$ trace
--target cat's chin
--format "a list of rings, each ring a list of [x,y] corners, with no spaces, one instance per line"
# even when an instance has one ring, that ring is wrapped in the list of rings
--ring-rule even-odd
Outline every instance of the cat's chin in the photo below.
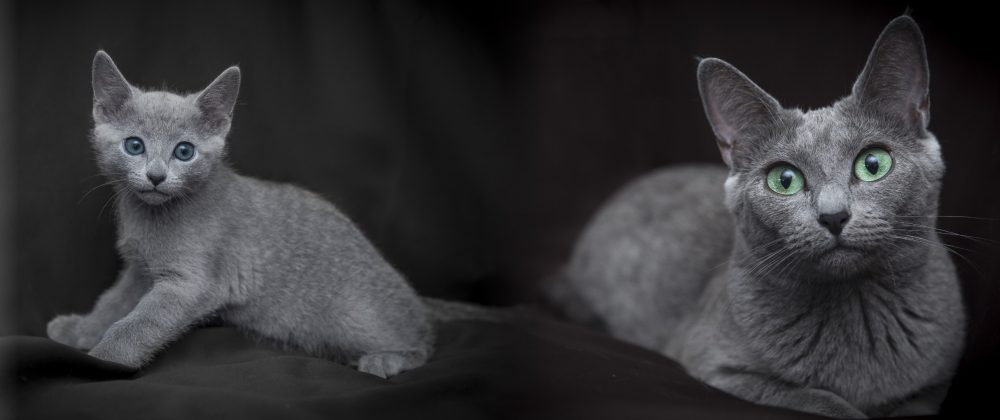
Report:
[[[823,272],[843,276],[849,276],[855,273],[861,268],[865,266],[864,261],[872,255],[859,248],[850,247],[842,245],[836,245],[818,256],[816,260],[817,267]]]
[[[150,190],[148,191],[137,191],[135,194],[138,199],[144,203],[148,205],[157,206],[161,205],[169,201],[173,198],[171,195],[158,191],[154,190]]]

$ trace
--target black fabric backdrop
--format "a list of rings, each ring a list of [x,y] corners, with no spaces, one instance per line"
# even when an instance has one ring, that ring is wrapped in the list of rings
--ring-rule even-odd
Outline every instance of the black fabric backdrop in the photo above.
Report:
[[[985,219],[946,218],[938,226],[987,241],[945,235],[956,251],[971,316],[969,348],[947,406],[953,412],[988,406],[987,389],[976,385],[995,377],[1000,263],[996,241],[1000,241],[1000,145],[997,37],[989,14],[955,3],[892,2],[760,3],[721,2],[547,1],[505,2],[376,1],[144,2],[17,1],[11,10],[14,135],[12,145],[14,195],[3,204],[13,206],[14,242],[13,321],[3,334],[44,335],[44,323],[57,313],[87,310],[99,292],[111,283],[119,264],[115,251],[112,213],[105,205],[112,192],[100,185],[86,137],[90,124],[89,64],[97,48],[107,49],[131,83],[189,91],[199,90],[228,65],[239,64],[245,73],[230,140],[231,163],[244,174],[296,183],[325,195],[345,210],[422,293],[496,304],[533,301],[537,282],[563,262],[577,233],[602,200],[628,179],[656,167],[675,163],[719,161],[695,88],[695,56],[718,56],[736,65],[786,105],[816,109],[847,93],[880,29],[909,5],[926,36],[932,77],[932,129],[940,138],[948,168],[939,214]],[[552,360],[542,344],[538,372]]]

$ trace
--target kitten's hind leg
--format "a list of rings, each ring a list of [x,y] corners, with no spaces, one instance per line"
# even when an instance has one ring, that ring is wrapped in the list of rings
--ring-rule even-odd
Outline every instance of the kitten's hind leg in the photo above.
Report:
[[[408,351],[379,351],[368,353],[360,357],[358,361],[358,370],[367,373],[384,378],[392,377],[404,371],[418,367],[424,364],[428,358],[428,352],[421,350],[410,350]]]

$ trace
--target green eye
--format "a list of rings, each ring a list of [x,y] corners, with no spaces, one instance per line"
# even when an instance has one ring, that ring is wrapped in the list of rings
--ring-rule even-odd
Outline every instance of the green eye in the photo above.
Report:
[[[792,166],[787,164],[779,164],[770,169],[767,176],[767,184],[770,189],[778,194],[787,195],[791,195],[800,191],[804,185],[804,177],[799,170]]]
[[[878,180],[885,176],[892,167],[893,161],[890,155],[886,150],[879,148],[872,148],[862,152],[857,158],[854,165],[854,172],[858,179],[869,182]]]

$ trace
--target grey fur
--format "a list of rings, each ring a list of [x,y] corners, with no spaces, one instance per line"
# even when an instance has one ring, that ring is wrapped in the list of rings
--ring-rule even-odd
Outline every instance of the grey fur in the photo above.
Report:
[[[344,214],[319,196],[296,186],[259,180],[237,174],[224,163],[226,140],[240,83],[240,69],[231,66],[200,93],[185,95],[137,89],[127,82],[107,54],[99,50],[93,62],[94,110],[93,146],[100,169],[115,187],[118,235],[117,246],[125,264],[116,283],[102,294],[90,314],[58,316],[47,325],[50,338],[89,351],[92,356],[138,368],[149,362],[158,351],[204,317],[217,312],[223,320],[260,337],[356,366],[361,370],[384,378],[423,364],[433,352],[433,315],[449,318],[475,317],[475,310],[453,315],[447,302],[425,303]],[[195,157],[187,162],[171,157],[176,145],[184,140],[196,145]],[[136,135],[145,142],[146,152],[135,157],[124,152],[123,139]],[[155,188],[149,177],[166,176]]]
[[[581,322],[600,323],[614,336],[658,351],[679,361],[695,377],[746,400],[839,417],[935,413],[962,352],[965,318],[956,271],[934,229],[944,167],[937,139],[929,132],[928,69],[922,37],[915,22],[904,15],[887,24],[851,94],[826,108],[806,112],[784,108],[730,64],[714,58],[700,60],[698,80],[706,112],[729,168],[685,167],[661,170],[634,181],[612,198],[586,227],[562,273],[548,287],[548,296]],[[874,144],[891,152],[895,165],[882,180],[864,183],[853,176],[852,165],[859,153]],[[776,162],[789,162],[805,175],[806,189],[788,197],[771,192],[765,184],[766,171]],[[819,224],[818,215],[845,210],[851,214],[839,237]]]

